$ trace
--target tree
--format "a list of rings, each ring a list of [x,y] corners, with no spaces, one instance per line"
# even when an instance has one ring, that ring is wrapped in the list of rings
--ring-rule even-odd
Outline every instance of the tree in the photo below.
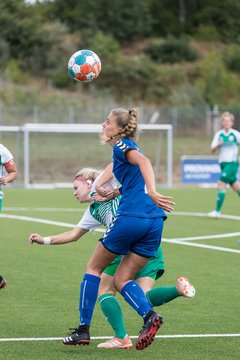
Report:
[[[2,0],[0,3],[0,21],[1,25],[0,30],[0,41],[8,45],[9,53],[9,58],[16,59],[22,68],[32,71],[37,72],[44,68],[45,62],[45,56],[51,45],[47,32],[42,28],[43,20],[41,14],[37,11],[36,6],[29,6],[25,4],[24,0]]]
[[[141,38],[149,34],[151,30],[152,19],[150,13],[149,2],[142,0],[90,0],[70,0],[67,2],[64,0],[55,0],[53,4],[53,14],[61,21],[67,23],[71,31],[82,30],[80,29],[89,28],[94,32],[99,30],[107,33],[107,32],[122,42],[129,42],[136,38]]]

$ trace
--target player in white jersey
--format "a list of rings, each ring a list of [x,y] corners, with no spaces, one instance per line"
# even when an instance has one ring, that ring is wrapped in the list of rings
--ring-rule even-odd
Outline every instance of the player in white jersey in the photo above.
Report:
[[[107,227],[111,225],[112,218],[119,204],[119,197],[115,197],[114,199],[108,201],[102,202],[93,201],[92,197],[95,191],[94,183],[100,175],[100,172],[96,170],[88,168],[84,168],[75,175],[74,182],[74,196],[78,199],[80,203],[90,202],[91,203],[86,210],[81,220],[72,230],[49,237],[43,237],[36,233],[30,235],[29,240],[31,243],[35,243],[49,245],[56,245],[68,243],[79,239],[89,231],[92,231],[103,225]],[[120,194],[112,180],[106,186],[113,187],[118,195]]]
[[[218,183],[217,188],[218,192],[215,210],[211,211],[207,216],[212,217],[219,218],[221,213],[221,208],[222,208],[226,193],[226,185],[229,184],[234,191],[240,196],[240,184],[237,180],[238,162],[238,149],[240,142],[240,132],[232,128],[234,121],[234,115],[228,112],[224,112],[221,117],[222,129],[217,132],[214,137],[211,144],[211,148],[212,152],[219,150],[219,154],[218,158],[221,170],[221,174]]]
[[[9,183],[15,180],[17,176],[17,172],[12,153],[7,149],[4,145],[0,144],[0,211],[1,213],[3,199],[3,195],[2,186],[6,186]],[[7,283],[7,282],[0,274],[0,289],[6,287]]]

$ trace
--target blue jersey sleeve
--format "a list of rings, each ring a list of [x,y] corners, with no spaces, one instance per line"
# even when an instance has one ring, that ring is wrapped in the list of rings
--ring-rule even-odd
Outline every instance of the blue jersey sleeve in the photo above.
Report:
[[[140,152],[141,152],[139,148],[136,143],[129,139],[120,139],[115,145],[113,151],[114,156],[118,161],[122,163],[127,161],[125,157],[126,153],[130,150],[136,150]]]

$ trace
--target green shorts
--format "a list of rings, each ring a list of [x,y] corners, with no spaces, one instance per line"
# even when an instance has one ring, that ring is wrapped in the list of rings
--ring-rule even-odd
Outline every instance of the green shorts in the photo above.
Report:
[[[231,185],[237,181],[238,162],[222,162],[221,164],[220,162],[221,172],[220,178],[219,180],[227,184],[229,184]]]
[[[164,259],[162,253],[162,246],[160,246],[155,257],[150,258],[150,259],[146,265],[137,273],[134,279],[136,279],[144,277],[149,277],[155,280],[159,279],[163,274],[165,269],[164,264]],[[122,258],[122,256],[118,256],[117,258],[113,260],[111,264],[104,270],[104,274],[105,273],[113,277],[117,269]]]

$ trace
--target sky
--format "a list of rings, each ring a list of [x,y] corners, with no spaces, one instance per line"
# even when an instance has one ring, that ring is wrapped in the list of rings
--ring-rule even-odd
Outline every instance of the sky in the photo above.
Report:
[[[36,2],[36,0],[25,0],[26,3],[28,3],[32,4]],[[41,2],[45,0],[39,0]]]

